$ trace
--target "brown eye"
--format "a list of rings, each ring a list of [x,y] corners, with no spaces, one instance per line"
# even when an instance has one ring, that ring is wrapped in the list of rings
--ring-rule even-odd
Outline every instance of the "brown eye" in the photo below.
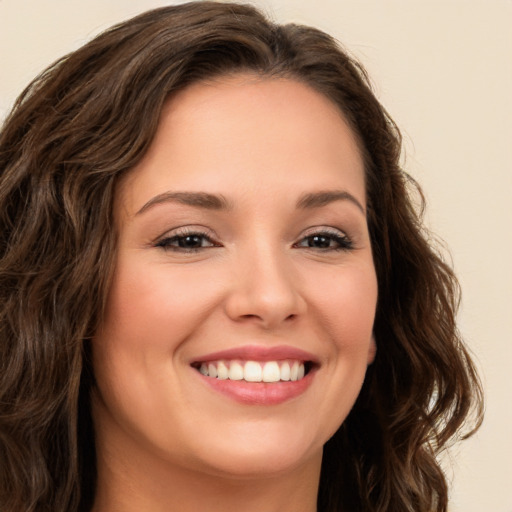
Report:
[[[315,248],[325,249],[331,247],[331,243],[333,242],[332,238],[327,236],[321,235],[313,235],[315,236],[307,237],[307,239],[308,247]]]
[[[160,247],[167,250],[170,250],[186,252],[193,252],[205,249],[219,246],[209,236],[204,233],[184,233],[165,238],[156,243],[156,247]]]
[[[352,249],[353,245],[350,239],[346,235],[336,232],[320,232],[304,237],[301,241],[296,244],[296,247],[325,251],[338,250],[347,250]]]
[[[198,248],[203,246],[204,237],[200,235],[195,234],[193,235],[189,235],[182,237],[177,238],[176,242],[178,247],[185,248]]]

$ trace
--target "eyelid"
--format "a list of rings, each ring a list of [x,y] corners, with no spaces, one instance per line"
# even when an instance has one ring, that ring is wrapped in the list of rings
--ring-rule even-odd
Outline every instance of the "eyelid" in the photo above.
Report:
[[[344,237],[348,237],[347,233],[344,230],[330,226],[322,225],[318,225],[320,226],[316,226],[308,228],[300,235],[300,239],[306,237],[321,233],[330,234],[336,235]]]
[[[208,238],[215,239],[217,238],[217,235],[210,229],[204,226],[198,225],[186,225],[173,228],[166,231],[155,239],[155,244],[162,240],[172,238],[178,236],[182,236],[193,235],[195,234],[204,236]]]

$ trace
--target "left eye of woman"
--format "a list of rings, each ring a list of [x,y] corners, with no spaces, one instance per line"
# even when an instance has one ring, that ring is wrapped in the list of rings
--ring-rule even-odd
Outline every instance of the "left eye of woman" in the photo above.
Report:
[[[345,234],[334,232],[323,231],[319,232],[313,233],[303,238],[293,246],[295,247],[313,249],[324,251],[337,250],[349,250],[353,248],[353,243]]]

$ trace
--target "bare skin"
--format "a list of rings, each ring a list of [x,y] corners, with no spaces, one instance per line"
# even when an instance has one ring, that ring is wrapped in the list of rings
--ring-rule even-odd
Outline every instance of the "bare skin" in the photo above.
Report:
[[[171,466],[163,460],[159,466],[151,459],[146,462],[144,453],[140,453],[140,458],[134,459],[133,452],[127,458],[114,447],[110,447],[115,453],[103,452],[100,467],[99,481],[109,484],[99,486],[93,512],[120,512],[143,511],[166,512],[170,511],[191,512],[202,510],[214,512],[260,512],[264,510],[268,512],[315,512],[321,454],[317,459],[282,475],[272,475],[254,478],[248,477],[235,479],[230,475],[222,476],[201,474],[178,467]],[[151,468],[151,471],[140,471],[143,467]]]

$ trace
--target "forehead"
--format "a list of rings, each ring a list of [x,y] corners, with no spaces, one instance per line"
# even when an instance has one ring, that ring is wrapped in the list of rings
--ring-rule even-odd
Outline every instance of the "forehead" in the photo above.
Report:
[[[353,183],[354,191],[364,204],[364,166],[356,137],[337,106],[326,97],[301,82],[282,78],[264,78],[251,75],[236,75],[205,83],[194,84],[172,96],[163,108],[157,133],[148,151],[142,160],[130,173],[124,183],[136,188],[137,195],[149,197],[171,187],[186,190],[206,190],[216,192],[222,183],[258,189],[286,180],[291,192],[295,186],[318,188],[320,179],[334,183],[325,183],[324,188],[336,188],[336,181],[342,178]]]

